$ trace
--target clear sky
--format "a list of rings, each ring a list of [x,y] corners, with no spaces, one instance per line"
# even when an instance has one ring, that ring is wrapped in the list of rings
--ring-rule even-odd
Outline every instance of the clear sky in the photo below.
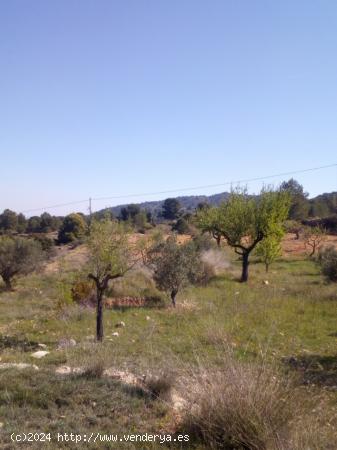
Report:
[[[19,211],[94,197],[105,197],[212,184],[308,168],[337,162],[337,2],[333,0],[208,0],[2,0],[0,4],[0,150],[2,167],[0,181],[0,211],[6,207]],[[312,195],[337,189],[337,167],[295,176]],[[156,199],[164,195],[93,202],[94,209],[125,202]],[[62,214],[74,209],[84,210],[86,204],[73,207],[56,209],[50,212]],[[226,189],[214,188],[191,193],[215,193]],[[261,182],[248,185],[255,192],[262,186]]]

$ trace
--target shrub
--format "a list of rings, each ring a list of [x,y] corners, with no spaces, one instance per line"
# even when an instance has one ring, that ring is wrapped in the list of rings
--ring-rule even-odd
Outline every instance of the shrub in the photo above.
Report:
[[[85,303],[89,301],[91,303],[94,296],[94,285],[92,281],[90,280],[78,280],[73,283],[73,284],[71,288],[71,296],[73,301],[79,304],[81,304]]]
[[[48,256],[49,257],[53,256],[55,252],[55,244],[54,240],[50,238],[43,234],[34,234],[32,237],[38,242],[39,242],[41,246],[43,251],[45,251]]]
[[[187,404],[186,416],[183,425],[183,431],[188,433],[193,440],[204,442],[208,448],[221,448],[229,450],[271,450],[285,448],[288,442],[285,437],[288,426],[295,412],[291,394],[289,387],[275,370],[265,365],[246,364],[236,361],[232,358],[226,358],[221,369],[216,369],[212,371],[208,368],[192,375],[191,384],[191,391],[186,394]]]
[[[201,261],[199,265],[199,267],[197,271],[195,271],[194,276],[192,280],[193,283],[200,286],[204,286],[208,284],[212,278],[216,277],[216,271],[214,265],[206,261]]]
[[[58,240],[61,244],[77,241],[83,239],[85,235],[87,230],[87,226],[84,218],[82,214],[77,213],[73,213],[65,217],[60,228],[58,235]]]
[[[319,252],[318,261],[321,267],[322,273],[331,281],[337,282],[337,250],[332,246],[329,247],[324,249]]]
[[[8,290],[12,289],[12,279],[18,275],[25,275],[34,271],[40,266],[46,254],[43,252],[40,244],[34,240],[16,237],[0,236],[0,274]]]
[[[179,218],[176,222],[172,227],[172,230],[177,232],[179,234],[188,234],[190,231],[189,225],[186,219],[184,218]]]
[[[169,371],[163,371],[157,374],[151,374],[145,377],[144,382],[143,381],[145,391],[149,393],[151,397],[155,399],[159,398],[163,400],[168,400],[170,396],[172,388],[174,384],[175,380],[175,376],[173,372]]]
[[[205,251],[212,249],[216,247],[216,245],[213,240],[209,234],[202,233],[202,234],[196,236],[193,240],[194,244],[195,244],[196,250],[200,252]]]

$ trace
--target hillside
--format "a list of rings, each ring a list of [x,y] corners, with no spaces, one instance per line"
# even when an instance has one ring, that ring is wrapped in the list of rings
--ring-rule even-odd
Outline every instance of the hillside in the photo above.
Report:
[[[322,194],[303,201],[307,202],[307,213],[309,218],[316,218],[318,217],[323,218],[337,213],[337,192],[331,192]],[[203,195],[180,196],[175,198],[180,202],[183,209],[187,212],[193,212],[199,203],[207,202],[208,204],[217,206],[228,198],[230,192],[221,192],[223,193],[214,194],[209,196]],[[165,199],[161,200],[136,203],[140,208],[145,210],[151,212],[154,217],[159,217]],[[103,214],[107,211],[111,211],[115,217],[120,216],[121,209],[129,205],[128,203],[119,205],[104,209],[97,212],[97,214]]]

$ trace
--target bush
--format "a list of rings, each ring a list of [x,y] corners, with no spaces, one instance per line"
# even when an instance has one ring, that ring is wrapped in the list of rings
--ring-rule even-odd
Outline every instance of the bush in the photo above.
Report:
[[[148,392],[153,399],[159,398],[163,400],[168,400],[170,396],[175,380],[175,376],[173,372],[169,371],[163,371],[158,374],[151,374],[145,377],[144,382],[143,381],[145,391]]]
[[[332,246],[321,250],[318,256],[318,262],[321,267],[322,272],[330,281],[337,282],[337,250]]]
[[[216,248],[216,245],[214,241],[209,234],[203,233],[201,234],[196,236],[193,240],[194,243],[197,251],[201,252]]]
[[[295,412],[290,389],[277,372],[265,365],[246,364],[236,361],[232,358],[226,358],[221,369],[216,369],[212,371],[208,368],[192,375],[191,385],[193,390],[186,396],[187,401],[186,416],[183,425],[183,431],[188,433],[193,440],[205,443],[208,448],[220,448],[230,450],[270,450],[286,448],[288,441],[285,436],[289,424]]]
[[[95,290],[93,282],[90,280],[78,280],[73,283],[71,290],[71,296],[73,301],[79,304],[87,303],[87,302],[91,303],[94,301],[95,295]]]
[[[195,273],[192,282],[197,285],[202,286],[206,286],[211,280],[213,278],[216,276],[216,271],[214,265],[206,261],[201,261],[198,269]]]
[[[65,217],[60,228],[58,235],[58,241],[62,244],[82,240],[87,232],[87,225],[84,218],[82,214],[77,213],[73,213]]]
[[[44,234],[34,234],[32,237],[38,242],[39,242],[41,246],[43,251],[45,251],[48,257],[50,257],[54,255],[55,251],[55,244],[54,240],[48,237]]]
[[[35,240],[17,237],[0,236],[0,274],[8,290],[12,289],[12,281],[16,276],[28,274],[39,268],[45,258],[45,254],[42,250],[40,243],[35,241]]]
[[[172,230],[177,232],[179,234],[188,234],[190,231],[189,225],[186,219],[184,218],[179,218],[176,222],[172,227]]]

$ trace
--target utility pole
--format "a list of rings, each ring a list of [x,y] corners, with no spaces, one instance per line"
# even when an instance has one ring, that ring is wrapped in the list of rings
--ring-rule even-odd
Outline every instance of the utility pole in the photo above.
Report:
[[[92,200],[90,196],[89,201],[89,209],[88,207],[89,213],[89,224],[91,224],[92,218]]]

